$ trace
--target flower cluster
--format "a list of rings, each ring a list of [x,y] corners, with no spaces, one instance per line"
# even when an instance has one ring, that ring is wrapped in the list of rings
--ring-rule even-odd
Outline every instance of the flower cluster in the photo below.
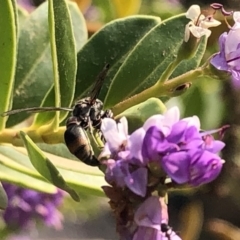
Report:
[[[7,183],[2,183],[8,197],[8,206],[3,214],[3,218],[8,228],[15,229],[27,229],[33,226],[39,220],[44,222],[46,226],[53,227],[59,230],[62,226],[61,224],[63,217],[57,208],[62,203],[64,195],[62,191],[58,190],[56,194],[49,194],[37,192],[33,190],[26,189]]]
[[[225,32],[220,36],[219,41],[220,52],[214,56],[211,60],[211,64],[216,68],[219,70],[225,71],[229,72],[232,76],[233,84],[234,85],[239,88],[240,86],[240,12],[234,12],[233,14],[233,18],[235,22],[234,26],[231,28],[229,32]]]
[[[109,159],[104,161],[107,167],[105,174],[105,180],[113,187],[103,187],[106,194],[110,199],[110,203],[116,214],[120,225],[125,223],[130,219],[137,226],[142,226],[137,213],[142,209],[146,209],[145,205],[150,206],[147,202],[156,201],[151,198],[153,191],[162,192],[166,187],[166,179],[170,178],[175,185],[180,184],[187,184],[193,186],[198,186],[209,182],[215,179],[219,175],[224,161],[217,154],[224,146],[224,142],[215,140],[209,132],[201,132],[199,119],[196,116],[180,120],[178,107],[174,107],[169,110],[163,115],[155,115],[151,117],[145,122],[143,126],[135,131],[130,135],[128,135],[128,127],[126,118],[122,118],[117,124],[113,119],[104,119],[101,127],[106,143],[103,151],[100,156]],[[158,236],[165,234],[161,229],[162,219],[159,217],[162,213],[162,204],[156,202],[159,206],[159,215],[156,222],[152,221],[151,226],[147,225],[147,230],[152,229],[156,237],[151,239],[165,239]],[[145,204],[140,206],[137,212],[134,203],[143,201],[146,200]],[[121,217],[124,209],[128,216],[124,221]],[[150,218],[149,222],[155,219],[155,215],[150,215],[146,213]],[[135,234],[140,234],[142,228],[139,228]],[[120,206],[120,202],[125,204]],[[157,234],[155,230],[158,229]],[[145,211],[151,211],[150,209]]]

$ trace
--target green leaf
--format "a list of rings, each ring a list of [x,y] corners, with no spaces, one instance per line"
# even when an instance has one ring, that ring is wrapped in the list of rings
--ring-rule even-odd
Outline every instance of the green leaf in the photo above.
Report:
[[[75,191],[70,187],[68,185],[58,170],[52,163],[42,152],[36,145],[27,135],[27,134],[21,131],[20,134],[21,137],[28,152],[29,157],[33,165],[40,174],[50,182],[52,183],[59,188],[64,190],[70,194],[71,196],[75,201],[79,201],[79,197]]]
[[[130,133],[137,129],[138,128],[142,127],[143,123],[150,117],[153,115],[158,114],[163,114],[166,110],[166,108],[162,101],[156,98],[151,98],[146,101],[137,105],[134,106],[126,110],[114,118],[118,119],[124,116],[126,117],[128,121],[129,131]]]
[[[7,195],[1,183],[0,184],[0,209],[2,210],[6,209],[8,204],[8,200]]]
[[[17,8],[17,12],[19,24],[19,28],[21,28],[21,27],[24,23],[27,18],[29,17],[29,13],[24,9],[19,6]],[[18,33],[19,35],[19,30]]]
[[[16,39],[18,36],[19,25],[18,20],[19,22],[18,17],[18,12],[16,0],[11,0],[14,13],[15,28],[16,34]]]
[[[15,69],[16,59],[17,46],[16,35],[16,23],[14,9],[13,3],[16,2],[9,0],[0,1],[0,43],[1,48],[0,61],[0,80],[1,78],[0,85],[0,113],[6,111],[10,106],[12,99],[12,95],[14,80]],[[0,120],[0,131],[5,127],[6,119],[1,117]]]
[[[44,180],[44,178],[34,170],[30,169],[25,166],[23,166],[20,164],[11,159],[8,158],[8,157],[1,155],[0,156],[1,156],[0,163],[3,165],[8,167],[12,169],[23,173],[30,176],[35,177],[39,179]]]
[[[110,86],[108,93],[105,99],[104,105],[106,108],[110,108],[116,104],[122,101],[126,98],[138,93],[151,86],[154,85],[168,65],[175,59],[178,50],[183,41],[185,26],[189,20],[183,14],[164,21],[154,28],[137,44],[133,50],[127,57],[124,62],[115,75]],[[201,53],[197,56],[195,60],[183,61],[174,75],[175,76],[188,70],[195,68],[199,63],[201,59],[206,45],[206,41],[202,41],[199,47]]]
[[[82,174],[78,172],[69,171],[64,169],[59,168],[60,173],[61,173],[66,180],[69,185],[70,186],[77,192],[81,194],[81,193],[87,195],[104,196],[101,186],[108,185],[104,179],[104,176],[99,176],[86,174]]]
[[[111,80],[121,66],[126,57],[134,48],[140,39],[144,36],[155,26],[160,22],[160,18],[156,17],[143,16],[139,15],[140,16],[129,17],[112,21],[90,38],[86,45],[78,52],[78,63],[77,78],[75,94],[75,99],[82,97],[87,95],[92,85],[94,84],[96,77],[103,68],[106,63],[110,63],[110,70],[105,80],[104,85],[99,98],[103,99],[107,92]],[[120,89],[124,88],[122,85]]]
[[[101,187],[102,185],[106,185],[103,174],[98,168],[93,168],[84,164],[78,160],[74,161],[51,154],[44,152],[44,153],[58,169],[58,170],[64,178],[68,185],[73,188],[77,192],[83,194],[91,194],[97,196],[102,196],[103,194]],[[0,146],[0,162],[4,166],[34,178],[39,179],[43,181],[48,181],[40,175],[32,165],[27,155],[27,151],[23,148],[18,148],[6,146]],[[55,146],[45,144],[45,147],[49,147],[53,150],[55,150],[55,153],[61,151],[60,146]],[[29,181],[29,178],[24,177],[23,180],[26,179]],[[26,181],[24,187],[28,184]],[[48,185],[53,187],[52,185],[48,184]],[[44,189],[40,190],[44,192]],[[50,147],[54,147],[53,149]]]
[[[54,86],[55,104],[52,106],[63,106],[67,107],[71,106],[74,95],[75,85],[75,79],[77,63],[76,53],[74,40],[73,31],[71,24],[71,20],[68,8],[66,2],[63,0],[54,0],[49,2],[49,16],[50,34],[54,75],[55,82]],[[48,114],[50,119],[46,118],[46,113],[40,113],[38,117],[35,122],[36,125],[44,125],[52,119],[53,114]],[[66,117],[68,113],[64,112],[59,115],[59,113],[55,113],[57,117],[60,117],[60,121]],[[48,94],[52,95],[51,90]],[[55,127],[58,127],[58,121],[57,124]],[[48,101],[48,98],[45,99]]]
[[[98,168],[94,168],[85,164],[82,162],[72,154],[69,151],[65,144],[52,144],[38,143],[37,145],[41,150],[54,155],[49,155],[49,157],[54,164],[56,166],[63,169],[72,171],[73,172],[77,172],[85,174],[100,176],[103,176],[103,174]]]
[[[32,177],[27,175],[20,172],[7,167],[1,164],[0,165],[0,180],[2,181],[11,183],[19,186],[22,187],[38,191],[49,193],[56,193],[56,187],[51,184],[48,183]]]
[[[12,109],[16,109],[30,107],[35,107],[40,105],[53,83],[53,74],[51,60],[48,25],[48,18],[47,14],[48,10],[48,5],[47,2],[40,5],[36,10],[32,12],[26,20],[22,23],[19,34],[19,41],[16,72],[13,105]],[[76,46],[76,50],[79,51],[80,49],[87,40],[87,33],[85,20],[74,3],[68,2],[68,4],[71,16]],[[8,126],[12,126],[27,118],[30,115],[26,113],[22,113],[9,117],[7,124]],[[54,98],[52,102],[50,106],[54,106]]]
[[[43,4],[29,15],[22,25],[19,33],[17,62],[15,79],[14,94],[13,104],[12,108],[15,109],[38,106],[52,83],[52,76],[51,61],[49,45],[49,37],[47,21],[47,3]],[[23,113],[8,117],[8,126],[11,126],[23,120],[29,115]]]

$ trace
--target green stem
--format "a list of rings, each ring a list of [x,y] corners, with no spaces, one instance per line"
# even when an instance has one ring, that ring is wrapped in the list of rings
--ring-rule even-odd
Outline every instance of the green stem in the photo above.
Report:
[[[172,93],[172,90],[186,83],[192,82],[196,80],[199,77],[203,75],[203,70],[200,66],[199,68],[190,71],[184,74],[174,78],[168,81],[163,83],[159,81],[153,86],[134,96],[116,105],[112,108],[114,115],[117,115],[121,113],[125,110],[146,100],[152,97],[154,97],[158,98],[162,96],[167,96]]]
[[[162,83],[169,79],[169,78],[173,72],[174,70],[178,65],[180,61],[179,60],[181,59],[177,58],[172,62],[171,62],[163,73],[158,81],[158,83]]]
[[[11,144],[15,146],[23,146],[23,143],[21,139],[19,134],[20,130],[24,132],[36,143],[43,143],[52,144],[63,143],[63,134],[66,129],[65,127],[61,127],[56,130],[58,131],[50,132],[51,133],[41,135],[39,132],[40,129],[33,129],[29,128],[21,129],[4,129],[4,130],[0,132],[0,143],[7,143]]]

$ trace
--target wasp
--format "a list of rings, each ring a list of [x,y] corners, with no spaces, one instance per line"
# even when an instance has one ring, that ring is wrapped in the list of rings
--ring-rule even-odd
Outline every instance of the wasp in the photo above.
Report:
[[[72,116],[67,119],[66,124],[66,130],[64,134],[64,138],[66,145],[70,152],[83,162],[88,165],[93,166],[98,166],[101,164],[98,160],[94,155],[89,139],[86,133],[86,129],[91,131],[93,128],[100,132],[100,130],[102,119],[107,117],[112,118],[113,114],[111,110],[103,110],[103,103],[98,97],[104,81],[109,69],[109,64],[106,64],[103,69],[99,74],[96,79],[95,83],[88,97],[78,100],[73,108],[57,107],[37,107],[21,109],[13,110],[8,111],[1,114],[3,117],[21,112],[32,112],[55,111],[68,111],[72,112]]]

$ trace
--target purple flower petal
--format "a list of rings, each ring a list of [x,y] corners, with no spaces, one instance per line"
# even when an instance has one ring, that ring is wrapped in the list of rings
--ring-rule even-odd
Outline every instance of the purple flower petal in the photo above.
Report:
[[[36,224],[36,222],[40,220],[49,226],[57,228],[61,227],[61,223],[63,218],[57,208],[62,202],[63,196],[63,191],[59,191],[55,194],[49,194],[38,192],[32,190],[26,189],[7,183],[2,183],[5,190],[9,200],[7,209],[4,211],[3,218],[5,222],[9,228],[18,229],[29,229]],[[51,207],[51,211],[49,211],[49,207]],[[53,219],[53,220],[49,222],[49,219]]]
[[[159,129],[155,127],[152,127],[147,130],[144,140],[143,139],[142,155],[144,159],[148,159],[150,161],[155,161],[159,162],[161,159],[163,154],[169,151],[170,153],[173,149],[177,148],[177,145],[176,144],[172,144],[167,141],[164,135]]]
[[[143,197],[146,195],[147,185],[147,169],[145,168],[138,168],[138,169],[130,174],[127,175],[124,179],[127,187],[133,192],[138,195]]]
[[[226,31],[225,33],[221,34],[219,38],[219,41],[220,53],[216,54],[210,61],[213,66],[218,69],[221,70],[227,71],[228,70],[228,66],[225,55],[225,44],[227,36],[227,35]]]
[[[198,186],[199,185],[208,183],[214,180],[220,174],[223,164],[221,159],[215,154],[208,151],[200,150],[196,151],[191,151],[189,154],[191,158],[191,165],[189,169],[190,173],[190,176],[189,183],[194,186]]]
[[[188,153],[184,151],[182,151],[178,152],[172,153],[163,157],[161,163],[164,170],[171,179],[180,184],[187,183],[189,179],[189,175],[190,159]]]
[[[159,231],[153,228],[145,227],[138,227],[138,228],[134,235],[133,240],[160,240],[164,239],[162,237],[162,233]]]
[[[140,206],[135,213],[134,218],[135,223],[139,226],[142,226],[152,228],[159,230],[161,230],[161,227],[160,227],[162,219],[161,210],[162,212],[160,201],[159,203],[159,198],[155,196],[150,196],[152,197],[147,198]]]
[[[186,130],[186,128],[188,124],[186,121],[181,121],[177,122],[177,123],[173,125],[171,132],[167,137],[167,139],[169,142],[176,143],[180,142],[183,138],[184,134]]]

